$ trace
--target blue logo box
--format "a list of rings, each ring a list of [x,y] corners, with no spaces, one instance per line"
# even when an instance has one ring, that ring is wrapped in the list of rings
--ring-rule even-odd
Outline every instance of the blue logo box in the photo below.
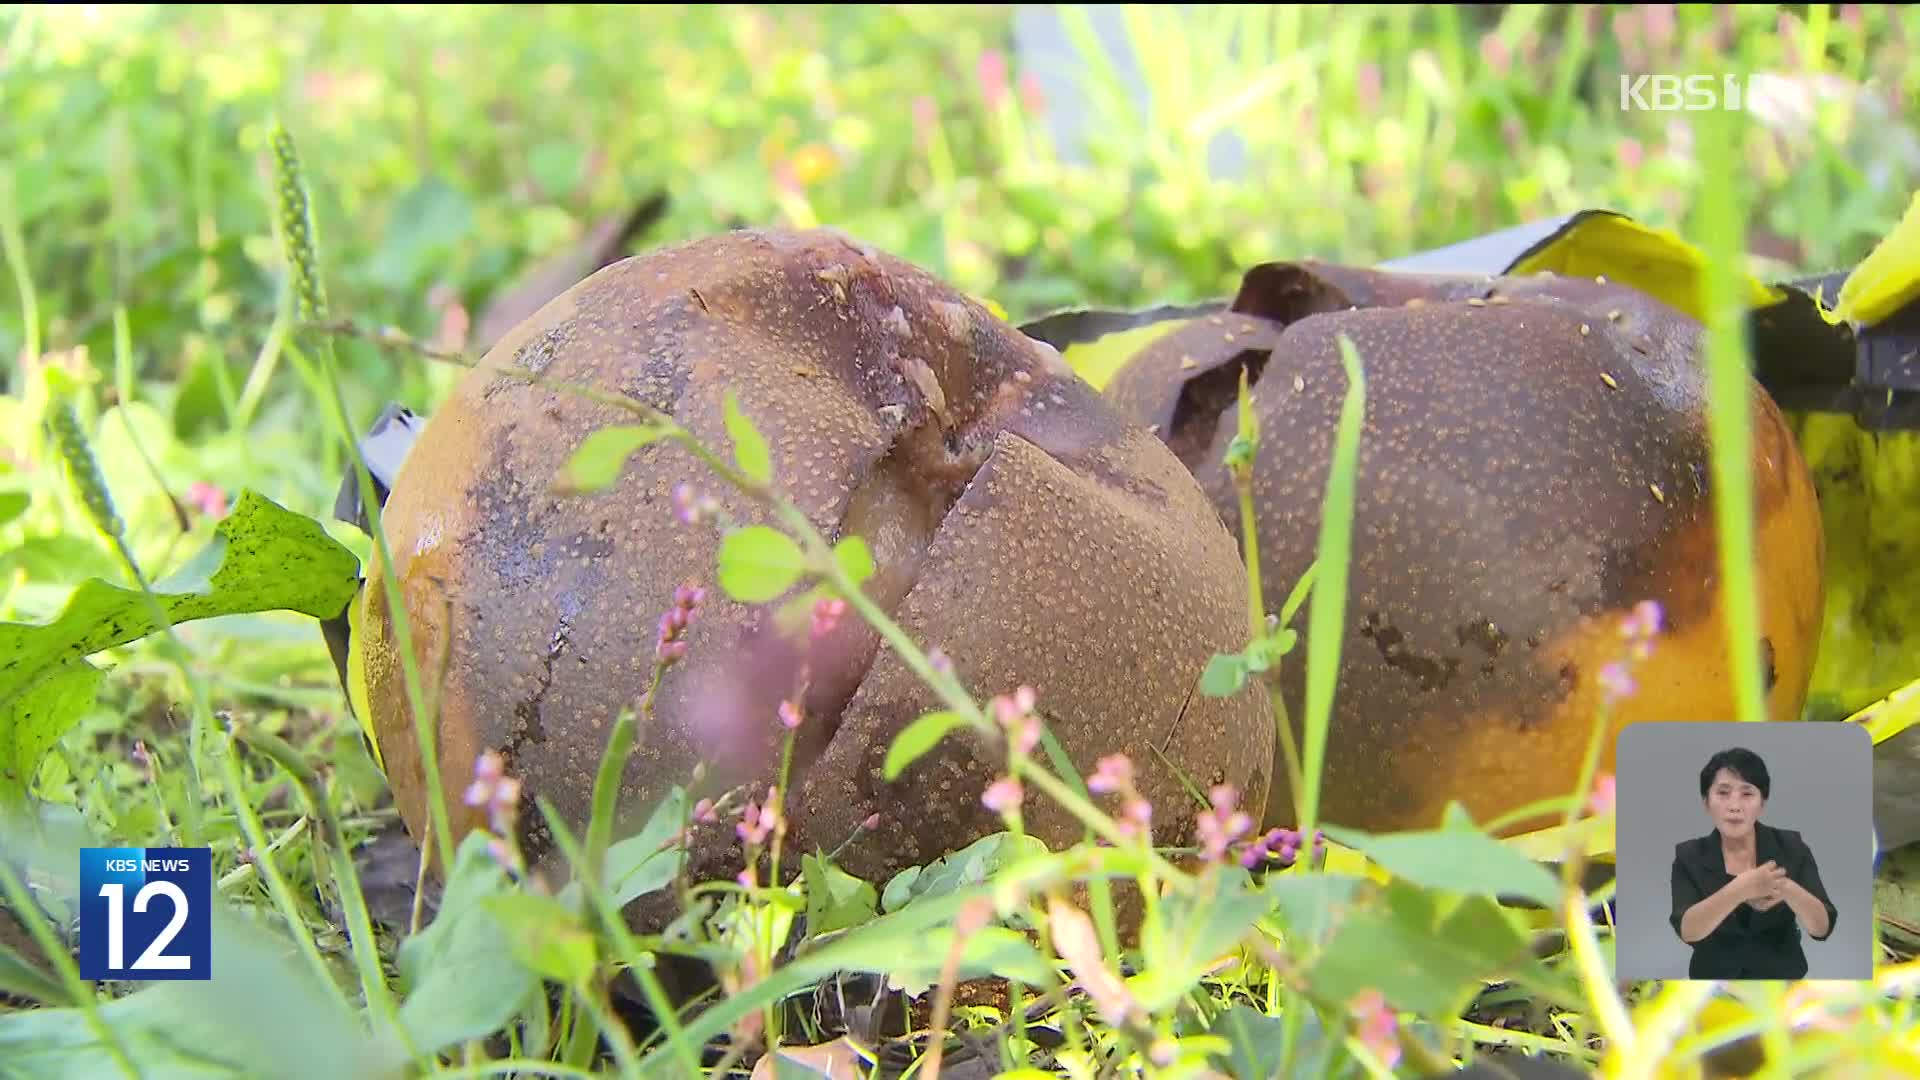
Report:
[[[210,948],[211,852],[203,848],[82,848],[80,871],[80,970],[87,980],[209,980],[211,976]]]

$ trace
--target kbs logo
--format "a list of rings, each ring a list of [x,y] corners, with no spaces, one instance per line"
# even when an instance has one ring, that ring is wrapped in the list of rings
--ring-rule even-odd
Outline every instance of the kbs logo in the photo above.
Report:
[[[210,942],[212,886],[210,848],[81,848],[80,976],[88,980],[210,980]]]
[[[1740,111],[1751,97],[1748,77],[1732,74],[1718,76],[1703,74],[1681,76],[1670,74],[1629,76],[1624,74],[1620,76],[1619,106],[1622,111],[1708,111],[1718,109]]]

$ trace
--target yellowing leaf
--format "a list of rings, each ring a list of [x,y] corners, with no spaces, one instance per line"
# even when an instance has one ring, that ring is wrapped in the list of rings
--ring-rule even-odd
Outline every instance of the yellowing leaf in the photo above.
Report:
[[[1541,246],[1515,262],[1508,272],[1520,275],[1549,271],[1562,275],[1592,278],[1598,276],[1641,290],[1699,319],[1705,318],[1705,305],[1701,290],[1706,255],[1673,233],[1609,212],[1596,212],[1579,218]],[[1785,298],[1785,293],[1748,276],[1746,280],[1749,305],[1768,306]]]
[[[1867,729],[1873,743],[1879,744],[1920,722],[1920,679],[1917,679],[1849,718],[1848,722],[1863,724]]]
[[[1920,192],[1916,192],[1901,221],[1852,272],[1841,287],[1835,308],[1836,315],[1842,319],[1872,326],[1920,299]]]
[[[1344,845],[1328,840],[1326,844],[1325,873],[1363,876],[1382,883],[1391,881],[1392,875],[1357,851]]]
[[[1090,341],[1068,345],[1061,353],[1062,357],[1078,376],[1097,389],[1103,389],[1134,356],[1161,337],[1178,330],[1189,323],[1190,319],[1170,319],[1104,335]]]

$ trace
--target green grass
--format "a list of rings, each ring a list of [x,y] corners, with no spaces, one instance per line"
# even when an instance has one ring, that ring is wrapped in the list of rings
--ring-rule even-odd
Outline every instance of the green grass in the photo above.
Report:
[[[1124,25],[1155,99],[1143,114],[1120,87],[1095,79],[1086,164],[1065,161],[1020,80],[982,82],[983,55],[1011,56],[1009,10],[961,9],[490,9],[9,9],[0,13],[0,353],[10,357],[0,411],[0,526],[0,621],[43,622],[93,577],[143,594],[214,540],[222,512],[197,500],[251,489],[312,520],[364,562],[385,542],[330,520],[355,431],[391,400],[429,412],[463,370],[356,335],[303,332],[298,323],[331,316],[459,353],[469,323],[525,269],[659,191],[670,201],[636,249],[748,225],[835,225],[1023,318],[1070,305],[1142,305],[1229,295],[1249,264],[1303,256],[1367,263],[1585,206],[1607,206],[1683,233],[1708,251],[1715,469],[1734,642],[1754,641],[1744,430],[1733,271],[1780,274],[1850,265],[1892,226],[1920,177],[1884,118],[1828,93],[1807,132],[1770,130],[1758,116],[1622,113],[1614,84],[1619,71],[1770,71],[1866,80],[1889,102],[1920,101],[1920,16],[1908,9],[1740,8],[1716,56],[1714,15],[1683,9],[1671,31],[1633,7],[1132,9]],[[42,828],[9,827],[0,883],[17,911],[30,882],[57,890],[78,842],[211,845],[223,896],[252,917],[222,925],[223,983],[181,995],[12,976],[0,950],[0,989],[35,988],[49,1008],[0,1013],[0,1073],[132,1075],[181,1065],[168,1033],[201,1033],[231,1064],[369,1076],[438,1058],[439,1075],[686,1073],[688,1060],[753,1016],[799,1044],[830,1039],[796,1003],[836,971],[894,955],[909,982],[1017,969],[1025,1001],[1051,994],[1062,1049],[1017,1035],[1025,1021],[930,990],[945,1028],[1000,1024],[996,1065],[1096,1076],[1096,1055],[1164,1077],[1281,1066],[1285,1075],[1386,1076],[1382,1041],[1363,1037],[1351,972],[1385,964],[1391,943],[1462,934],[1476,947],[1435,948],[1393,983],[1402,1076],[1511,1041],[1592,1065],[1604,1049],[1664,1054],[1703,1002],[1661,995],[1635,1038],[1605,973],[1605,937],[1572,902],[1543,923],[1488,902],[1520,881],[1477,834],[1440,838],[1377,895],[1342,875],[1181,869],[1124,843],[1041,855],[1006,837],[975,851],[1003,884],[1083,881],[1103,873],[1166,885],[1148,921],[1171,930],[1127,957],[1142,1015],[1119,1020],[1064,986],[1119,967],[1103,890],[1094,889],[1089,944],[1037,883],[1010,916],[1046,933],[953,939],[949,928],[989,887],[929,871],[898,910],[853,907],[851,932],[813,940],[770,973],[664,1033],[616,1023],[609,975],[633,969],[651,1001],[650,957],[678,946],[629,934],[592,878],[636,860],[600,814],[574,847],[591,869],[585,898],[545,897],[500,875],[481,844],[431,841],[456,875],[433,923],[419,933],[374,917],[355,862],[397,820],[309,618],[268,611],[186,623],[111,651],[101,692],[33,778]],[[724,908],[697,943],[728,970],[789,953],[785,909],[768,889],[715,891]],[[860,564],[784,514],[781,544],[877,625],[887,617],[854,592]],[[1096,834],[1125,839],[1051,755],[1010,759],[1033,799],[1066,804]],[[1315,818],[1332,660],[1316,648],[1304,757],[1309,822]],[[893,632],[888,637],[962,722],[992,734],[989,709]],[[1528,1007],[1522,1032],[1464,1019],[1496,967]],[[1778,994],[1689,1044],[1702,1055],[1754,1020],[1782,1050]],[[1573,947],[1538,966],[1492,963],[1513,943],[1558,924]],[[75,437],[53,437],[46,367],[72,375]],[[1344,588],[1344,522],[1329,513],[1319,582]],[[297,146],[310,208],[296,208],[274,138],[279,121]],[[1247,166],[1237,180],[1208,174],[1208,147],[1231,128]],[[1742,714],[1758,707],[1759,659],[1740,648]],[[721,445],[706,449],[750,490],[757,470]],[[1466,889],[1439,871],[1465,860],[1491,869]],[[1337,609],[1313,605],[1308,640],[1337,628]],[[81,447],[99,463],[96,485],[71,481]],[[1335,470],[1328,508],[1351,505],[1352,478]],[[109,499],[124,551],[95,522]],[[1344,934],[1318,922],[1334,906],[1352,911]],[[27,933],[52,941],[59,904]],[[1296,583],[1262,582],[1268,604]]]

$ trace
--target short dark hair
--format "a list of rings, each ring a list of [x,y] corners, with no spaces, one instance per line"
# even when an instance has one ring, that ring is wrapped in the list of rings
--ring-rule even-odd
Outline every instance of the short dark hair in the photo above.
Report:
[[[1699,774],[1699,788],[1701,797],[1705,799],[1714,779],[1722,768],[1726,769],[1758,789],[1764,800],[1770,795],[1770,776],[1764,761],[1753,751],[1738,746],[1718,752],[1710,758]]]

